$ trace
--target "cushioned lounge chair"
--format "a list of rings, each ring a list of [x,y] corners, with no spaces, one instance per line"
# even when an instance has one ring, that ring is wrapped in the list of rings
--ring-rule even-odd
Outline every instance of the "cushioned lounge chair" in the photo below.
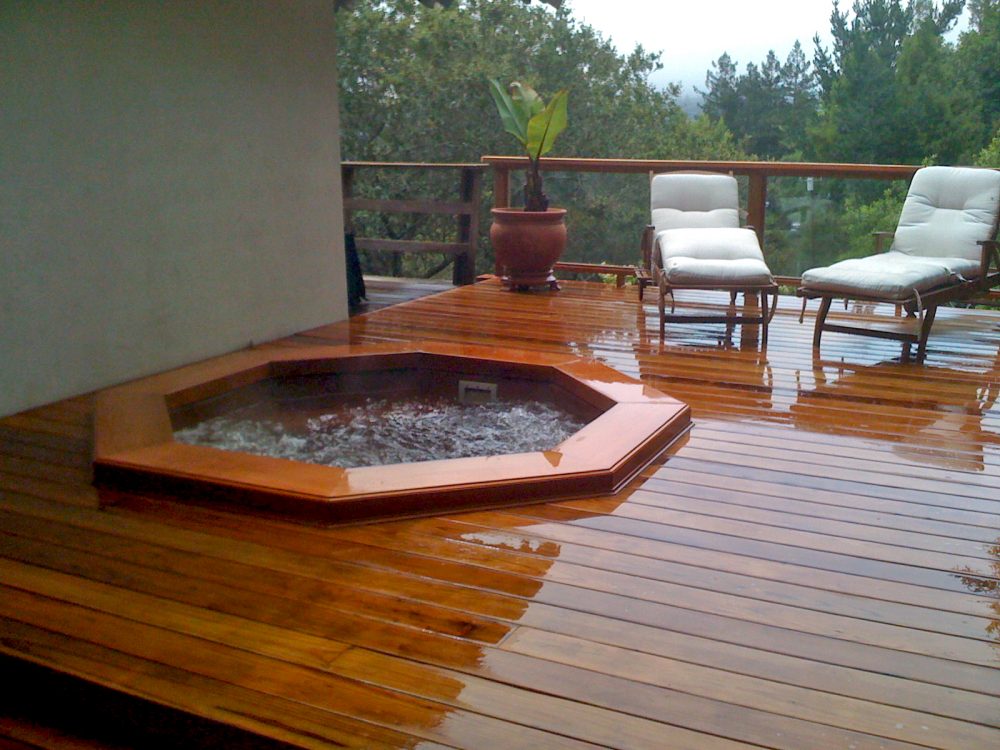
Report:
[[[773,314],[777,295],[777,285],[764,259],[756,233],[752,229],[740,227],[738,185],[735,178],[727,174],[677,172],[654,175],[651,181],[651,223],[643,237],[643,261],[651,276],[646,283],[657,284],[660,333],[664,335],[666,322],[724,322],[731,326],[735,324],[760,324],[763,344],[767,344],[767,327]],[[730,293],[730,304],[723,313],[677,314],[674,291],[691,289],[722,290]],[[738,311],[735,299],[740,291],[747,297],[759,295],[759,307]],[[670,313],[666,312],[666,296],[671,298]],[[644,285],[640,279],[640,299]]]
[[[823,331],[834,331],[903,341],[908,355],[910,344],[918,344],[917,358],[925,357],[927,339],[939,305],[973,296],[1000,284],[1000,257],[995,239],[1000,218],[1000,170],[957,167],[927,167],[917,171],[911,183],[895,233],[878,233],[876,249],[881,250],[887,237],[894,237],[890,249],[872,256],[841,261],[830,266],[805,271],[797,294],[806,300],[816,298],[821,300],[815,323],[813,346],[818,349]],[[891,303],[906,310],[908,317],[916,319],[902,330],[832,323],[826,320],[834,298]]]

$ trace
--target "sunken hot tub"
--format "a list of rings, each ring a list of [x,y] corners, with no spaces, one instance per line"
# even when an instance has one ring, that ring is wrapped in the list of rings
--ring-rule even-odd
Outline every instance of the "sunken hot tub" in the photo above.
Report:
[[[308,348],[270,347],[249,350],[141,380],[99,394],[95,420],[95,482],[100,488],[163,493],[190,502],[248,506],[287,516],[320,521],[341,521],[414,515],[612,493],[632,478],[690,425],[689,410],[685,404],[599,363],[573,356],[427,343],[423,345],[376,345]]]

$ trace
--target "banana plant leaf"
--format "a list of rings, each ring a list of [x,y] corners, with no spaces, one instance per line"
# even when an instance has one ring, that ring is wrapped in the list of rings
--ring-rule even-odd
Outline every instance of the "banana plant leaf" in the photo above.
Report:
[[[564,89],[553,96],[549,103],[544,109],[529,120],[527,126],[527,136],[525,146],[530,157],[536,160],[550,151],[557,136],[566,128],[568,119],[567,107],[568,101],[568,91]]]
[[[523,85],[519,82],[513,82],[510,86],[511,96],[514,102],[515,106],[520,106],[522,112],[526,114],[528,120],[544,110],[545,106],[543,100],[532,87]]]
[[[491,79],[489,89],[500,115],[505,131],[512,135],[524,146],[527,142],[527,129],[529,117],[523,106],[519,103],[515,103],[513,99],[504,87],[497,80]]]

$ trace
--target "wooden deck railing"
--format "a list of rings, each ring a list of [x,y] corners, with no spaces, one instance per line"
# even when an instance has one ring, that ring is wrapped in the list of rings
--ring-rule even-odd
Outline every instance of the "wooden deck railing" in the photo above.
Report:
[[[456,239],[450,243],[363,237],[355,239],[359,249],[403,253],[443,253],[450,257],[438,270],[454,259],[453,280],[456,285],[474,281],[483,170],[489,167],[493,169],[493,206],[509,207],[511,199],[511,173],[524,170],[529,164],[525,157],[487,155],[481,158],[481,164],[343,162],[345,228],[351,229],[353,211],[373,211],[387,213],[448,214],[456,216]],[[747,223],[755,228],[766,254],[768,179],[779,177],[896,180],[909,180],[919,167],[915,165],[897,165],[743,161],[564,158],[543,158],[540,167],[547,172],[583,172],[613,174],[646,174],[690,170],[723,172],[748,178]],[[360,169],[458,170],[458,202],[440,199],[381,200],[354,196],[354,176]],[[633,269],[629,266],[574,263],[560,263],[562,269],[569,272],[614,275],[620,286]],[[798,276],[777,276],[780,284],[795,286],[801,282]],[[1000,297],[1000,292],[987,295],[994,304]]]
[[[395,214],[451,215],[456,216],[456,236],[454,241],[423,241],[368,237],[355,237],[356,246],[359,250],[389,252],[397,254],[414,253],[441,253],[448,257],[435,273],[453,262],[453,284],[458,285],[473,283],[475,276],[475,261],[479,230],[479,215],[481,196],[482,173],[486,167],[481,164],[451,164],[384,162],[343,162],[342,175],[345,231],[352,232],[354,228],[353,211],[368,211]],[[395,200],[358,197],[354,195],[354,189],[356,172],[363,169],[386,169],[453,170],[458,172],[458,201],[428,198]]]
[[[763,248],[766,231],[766,210],[768,179],[772,177],[815,177],[894,180],[899,179],[909,180],[919,167],[912,165],[835,164],[827,163],[734,161],[652,160],[574,158],[542,158],[541,169],[548,172],[584,172],[614,174],[647,174],[689,170],[721,172],[748,177],[747,223],[755,228]],[[505,207],[510,206],[511,186],[510,172],[524,170],[529,163],[526,157],[496,156],[482,156],[482,162],[492,167],[494,178],[494,206]],[[779,283],[798,286],[799,277],[778,277]]]

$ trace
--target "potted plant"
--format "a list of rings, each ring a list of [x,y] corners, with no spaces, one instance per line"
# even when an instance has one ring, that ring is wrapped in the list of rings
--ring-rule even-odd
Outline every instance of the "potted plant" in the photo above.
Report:
[[[555,94],[546,105],[533,88],[518,82],[513,82],[507,90],[496,80],[490,80],[490,90],[505,129],[521,143],[529,159],[524,196],[524,208],[494,208],[490,236],[494,249],[496,266],[504,282],[514,290],[545,284],[558,289],[551,268],[561,255],[566,245],[565,209],[550,208],[544,192],[539,164],[540,158],[550,151],[556,138],[566,128],[568,92],[564,89]]]

